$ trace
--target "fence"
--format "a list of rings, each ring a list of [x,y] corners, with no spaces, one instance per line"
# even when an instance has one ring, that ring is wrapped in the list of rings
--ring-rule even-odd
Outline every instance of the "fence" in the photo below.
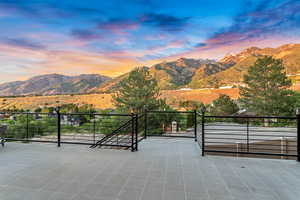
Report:
[[[106,146],[124,148],[129,148],[134,151],[137,150],[138,136],[136,125],[137,126],[138,116],[131,114],[110,114],[88,113],[60,113],[59,111],[52,113],[26,113],[10,112],[0,113],[0,124],[6,124],[8,128],[5,135],[5,139],[8,141],[39,142],[57,143],[58,147],[62,144],[78,144],[91,145],[94,147],[99,146]]]
[[[296,158],[300,161],[299,145],[300,143],[300,114],[295,117],[269,117],[223,116],[208,116],[204,114],[200,114],[195,111],[146,111],[144,121],[145,137],[151,136],[168,137],[194,138],[198,143],[201,148],[202,156],[206,154],[213,155],[220,155],[256,157],[260,157],[292,159]]]
[[[115,114],[85,113],[61,113],[58,111],[54,113],[0,113],[0,124],[8,125],[5,138],[8,141],[41,142],[57,143],[58,147],[62,144],[82,144],[89,145],[93,148],[102,146],[129,149],[136,152],[138,149],[138,143],[149,136],[193,138],[200,146],[202,151],[202,155],[208,154],[238,156],[248,156],[293,159],[296,157],[300,162],[300,115],[293,117],[264,117],[230,116],[211,116],[200,114],[195,111],[188,112],[178,111],[147,111],[140,115],[130,114]]]
[[[294,159],[295,158],[299,159],[299,127],[300,117],[259,117],[225,116],[210,116],[200,115],[201,121],[201,128],[199,138],[203,157],[205,154],[224,155],[236,156],[240,157],[243,156],[260,157]]]

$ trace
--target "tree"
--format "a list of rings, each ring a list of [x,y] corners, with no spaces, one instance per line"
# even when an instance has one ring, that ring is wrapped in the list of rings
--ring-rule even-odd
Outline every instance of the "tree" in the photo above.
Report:
[[[288,100],[290,101],[286,103],[288,105],[285,110],[285,114],[286,113],[290,115],[294,115],[296,111],[296,109],[300,108],[300,93],[295,91],[292,91],[292,95],[291,96]]]
[[[238,105],[227,95],[222,94],[220,97],[212,102],[211,110],[211,114],[212,113],[216,115],[231,115],[237,112],[239,109]]]
[[[199,110],[205,105],[201,102],[189,100],[185,100],[187,101],[180,101],[179,103],[179,107],[183,108],[188,111],[189,110]]]
[[[240,88],[241,103],[243,107],[250,111],[254,112],[259,115],[285,115],[289,114],[290,110],[289,109],[293,92],[289,88],[292,84],[290,80],[287,78],[282,61],[283,60],[275,59],[269,56],[267,56],[257,59],[254,65],[249,68],[248,74],[244,75],[244,80],[245,86],[241,87]]]
[[[211,87],[215,88],[219,88],[221,85],[221,84],[218,78],[217,78],[213,76],[212,78],[208,80],[208,85]]]
[[[34,110],[35,113],[39,113],[42,112],[42,108],[40,107],[39,107],[35,109]]]
[[[130,72],[127,78],[123,79],[119,84],[119,86],[116,92],[113,96],[113,101],[114,105],[118,108],[122,108],[130,112],[138,113],[142,112],[145,108],[149,110],[158,109],[160,105],[164,104],[164,100],[159,99],[160,94],[160,90],[157,82],[149,73],[148,69],[144,67],[142,68],[137,68]]]

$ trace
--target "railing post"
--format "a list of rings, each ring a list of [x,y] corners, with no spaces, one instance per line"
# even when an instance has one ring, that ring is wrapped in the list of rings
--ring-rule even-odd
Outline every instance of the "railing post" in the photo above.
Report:
[[[300,113],[297,113],[296,117],[297,115],[297,161],[300,162]]]
[[[61,116],[59,108],[55,111],[57,112],[57,146],[60,147],[61,145]]]
[[[239,157],[239,155],[240,149],[239,151],[241,143],[240,142],[236,142],[236,157]]]
[[[93,114],[93,135],[94,145],[96,142],[96,134],[95,136],[96,132],[96,116],[97,115]]]
[[[138,151],[138,114],[136,114],[135,117],[135,143],[136,147],[135,145],[135,151]]]
[[[205,112],[202,112],[202,156],[205,156]]]
[[[197,112],[195,109],[193,115],[194,113],[194,135],[195,139],[194,137],[195,142],[197,142]]]
[[[135,127],[134,123],[135,125],[134,120],[134,113],[132,113],[131,116],[131,123],[132,127],[131,134],[131,150],[133,153],[134,149],[134,137]]]
[[[28,143],[29,140],[29,114],[27,111],[26,116],[26,139]]]
[[[249,152],[249,118],[247,118],[247,152]]]
[[[144,137],[146,140],[147,136],[147,120],[148,114],[147,113],[147,109],[145,109],[144,122]]]

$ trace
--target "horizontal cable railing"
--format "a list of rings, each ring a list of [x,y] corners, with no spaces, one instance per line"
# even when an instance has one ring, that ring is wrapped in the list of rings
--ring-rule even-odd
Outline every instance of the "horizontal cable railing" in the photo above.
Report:
[[[200,115],[201,121],[201,141],[200,145],[204,154],[225,155],[237,156],[266,157],[274,158],[272,157],[290,158],[298,156],[298,147],[297,143],[298,139],[297,117],[276,117],[270,116],[266,117],[250,116],[252,117],[244,116],[205,116]]]

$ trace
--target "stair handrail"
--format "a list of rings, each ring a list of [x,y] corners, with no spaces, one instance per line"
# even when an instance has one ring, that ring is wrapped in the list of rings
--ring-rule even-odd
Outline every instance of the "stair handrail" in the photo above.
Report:
[[[123,128],[127,126],[129,124],[130,124],[131,121],[133,121],[133,119],[131,119],[127,121],[119,127],[113,131],[109,134],[104,137],[100,140],[98,141],[94,144],[90,146],[90,148],[94,148],[100,145],[100,147],[102,143],[115,135]]]

